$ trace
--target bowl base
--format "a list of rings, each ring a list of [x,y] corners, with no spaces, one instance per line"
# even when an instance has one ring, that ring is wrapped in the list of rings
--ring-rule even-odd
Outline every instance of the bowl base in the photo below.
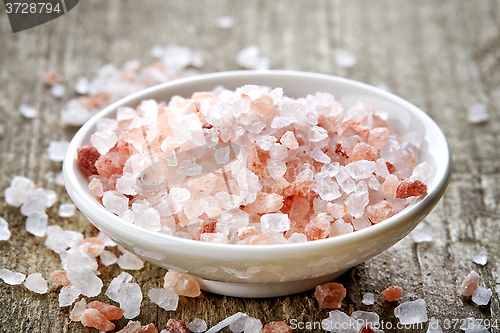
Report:
[[[315,278],[293,281],[270,283],[234,283],[199,279],[200,286],[202,290],[222,295],[245,298],[261,298],[285,296],[307,291],[313,289],[318,285],[329,282],[337,278],[346,272],[348,269],[331,274]]]

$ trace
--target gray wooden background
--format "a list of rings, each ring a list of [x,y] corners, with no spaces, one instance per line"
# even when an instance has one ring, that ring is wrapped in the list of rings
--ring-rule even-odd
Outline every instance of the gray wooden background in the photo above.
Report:
[[[209,72],[239,69],[235,61],[237,51],[251,44],[259,45],[262,55],[270,58],[272,69],[290,69],[334,74],[375,85],[386,84],[393,92],[425,110],[441,127],[449,141],[454,161],[452,180],[444,197],[426,220],[435,232],[434,242],[415,245],[409,237],[375,258],[352,269],[339,279],[348,289],[342,311],[349,313],[357,310],[376,311],[384,321],[399,322],[392,313],[395,305],[384,302],[378,293],[391,284],[404,287],[402,302],[423,298],[428,302],[428,314],[439,319],[490,318],[500,324],[499,296],[500,290],[500,158],[499,147],[500,111],[500,2],[493,0],[385,0],[381,1],[345,0],[318,1],[194,0],[184,1],[84,0],[69,13],[40,27],[13,34],[2,4],[0,8],[0,187],[2,193],[15,175],[27,176],[41,186],[57,189],[60,203],[70,201],[64,189],[55,185],[47,185],[42,176],[49,171],[59,172],[61,165],[48,160],[45,150],[51,140],[70,140],[76,129],[59,125],[59,112],[71,95],[55,101],[43,84],[42,77],[47,70],[56,70],[71,84],[80,76],[94,77],[98,68],[107,63],[122,65],[125,61],[136,58],[147,64],[154,62],[149,53],[153,45],[181,44],[204,53],[206,64],[201,71]],[[277,320],[320,321],[327,317],[328,310],[319,309],[311,291],[293,296],[270,299],[239,299],[205,293],[197,299],[181,298],[177,312],[166,312],[144,298],[141,315],[137,318],[143,325],[153,321],[159,329],[164,329],[168,318],[184,319],[187,323],[198,316],[211,325],[238,311],[243,311],[266,322]],[[96,332],[68,320],[69,308],[60,309],[57,303],[58,287],[51,281],[47,295],[34,294],[21,286],[10,286],[0,281],[0,332]],[[43,240],[24,231],[24,216],[0,200],[0,215],[10,223],[11,239],[0,243],[0,267],[27,273],[39,272],[48,279],[52,270],[61,268],[58,256],[43,246]],[[457,295],[459,280],[472,269],[481,273],[481,284],[493,290],[491,304],[481,307]],[[51,208],[49,223],[92,235],[96,232],[79,212],[72,218],[58,218],[56,208]],[[147,264],[142,271],[131,272],[142,287],[143,294],[162,283],[163,269]],[[492,118],[485,124],[469,124],[466,119],[468,107],[476,102],[485,103]],[[339,68],[335,61],[336,52],[342,49],[351,50],[358,58],[357,64],[351,69]],[[40,112],[37,118],[29,121],[18,113],[20,103],[33,104]],[[229,30],[218,29],[213,21],[222,14],[235,18],[235,26]],[[489,251],[489,263],[483,267],[472,263],[472,257],[484,248]],[[115,266],[100,269],[106,286],[121,270]],[[364,292],[375,292],[378,301],[371,307],[362,305],[361,298]],[[126,325],[126,319],[118,321],[118,329]],[[427,329],[405,330],[423,333]],[[108,301],[103,294],[97,299]],[[444,331],[460,332],[458,328]]]

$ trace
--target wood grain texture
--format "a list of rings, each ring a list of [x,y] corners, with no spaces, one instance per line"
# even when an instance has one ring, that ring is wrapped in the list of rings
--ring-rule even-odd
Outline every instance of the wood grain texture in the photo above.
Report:
[[[384,321],[398,322],[393,313],[394,305],[382,301],[379,292],[391,284],[404,287],[402,302],[423,298],[427,301],[429,317],[444,319],[473,317],[500,321],[499,297],[500,291],[500,153],[498,148],[500,128],[500,3],[495,0],[406,0],[365,1],[361,0],[276,1],[240,0],[180,1],[86,0],[62,17],[39,27],[13,34],[2,4],[0,11],[0,190],[5,189],[16,174],[32,178],[39,185],[57,190],[59,203],[70,202],[63,188],[46,183],[42,176],[49,171],[58,172],[62,165],[49,161],[45,150],[51,140],[70,139],[77,129],[59,125],[59,112],[72,96],[70,92],[61,100],[54,100],[42,82],[43,73],[51,69],[59,73],[72,85],[80,75],[93,77],[100,66],[110,62],[120,66],[127,60],[138,59],[147,64],[153,61],[149,53],[153,45],[181,44],[203,53],[207,62],[201,72],[209,72],[239,69],[235,61],[237,51],[251,44],[259,45],[262,55],[271,58],[271,68],[311,71],[343,76],[375,85],[387,84],[393,92],[425,110],[438,124],[447,136],[454,160],[454,172],[447,193],[426,220],[436,233],[432,243],[416,244],[407,237],[384,253],[350,270],[338,280],[346,286],[348,293],[341,310],[348,313],[358,310],[376,311]],[[153,321],[159,329],[164,329],[168,318],[178,318],[188,322],[197,317],[204,319],[210,326],[240,310],[265,322],[277,320],[320,321],[328,316],[328,311],[318,307],[311,291],[296,295],[271,299],[240,299],[205,293],[197,299],[181,298],[177,312],[165,312],[144,297],[141,315],[136,319],[145,324]],[[57,302],[59,288],[51,282],[48,295],[37,295],[20,286],[11,286],[0,282],[0,332],[96,332],[68,320],[69,308],[60,309]],[[61,268],[58,256],[43,246],[43,239],[32,236],[24,230],[24,216],[0,200],[0,215],[10,223],[11,239],[0,243],[0,266],[27,274],[39,272],[48,279],[52,270]],[[493,290],[491,304],[481,307],[457,295],[457,284],[472,268],[481,274],[481,284]],[[80,212],[74,218],[58,218],[56,206],[48,210],[49,222],[90,236],[96,233]],[[143,270],[132,273],[146,295],[150,289],[162,285],[163,269],[147,264]],[[467,124],[467,108],[475,102],[487,104],[491,119],[483,124]],[[351,69],[338,68],[334,56],[341,49],[351,50],[358,58],[357,64]],[[41,112],[34,120],[24,119],[17,111],[21,103],[31,104]],[[236,23],[232,29],[224,30],[216,27],[213,20],[222,15],[232,16]],[[472,257],[484,248],[489,251],[489,263],[483,267],[472,263]],[[100,269],[105,286],[121,271],[115,266]],[[377,301],[373,307],[364,306],[360,300],[365,292],[375,292]],[[385,332],[425,332],[426,329],[393,330]],[[121,319],[116,327],[123,327],[127,320]],[[96,299],[108,301],[102,294]]]

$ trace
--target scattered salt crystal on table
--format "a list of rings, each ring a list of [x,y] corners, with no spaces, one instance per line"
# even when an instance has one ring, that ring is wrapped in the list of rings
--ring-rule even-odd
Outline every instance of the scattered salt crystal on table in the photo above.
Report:
[[[315,290],[314,297],[318,300],[318,305],[322,308],[335,308],[337,309],[341,307],[342,301],[346,295],[346,290],[341,283],[330,282],[325,284],[317,286]]]
[[[186,326],[184,322],[181,320],[170,318],[167,322],[166,327],[166,331],[169,333],[189,333],[189,331]]]
[[[100,231],[96,237],[97,238],[102,240],[105,247],[115,247],[117,244],[108,236],[102,232]]]
[[[97,261],[92,254],[80,251],[78,248],[72,248],[67,251],[67,256],[66,254],[67,259],[65,263],[62,264],[64,268],[69,271],[83,269],[87,269],[96,272],[98,267]]]
[[[240,333],[244,331],[244,327],[247,319],[249,318],[247,314],[244,314],[244,315],[233,321],[229,326],[230,331],[234,333]]]
[[[24,284],[26,288],[34,292],[41,294],[45,294],[48,290],[48,286],[46,281],[42,276],[40,273],[34,273],[27,276],[25,281]]]
[[[488,121],[490,118],[487,108],[485,104],[476,102],[468,108],[468,110],[467,119],[469,123],[479,123]]]
[[[373,312],[361,311],[354,311],[351,315],[351,316],[357,323],[357,328],[360,329],[363,327],[367,326],[372,327],[378,327],[379,325],[379,315]]]
[[[59,305],[61,307],[69,306],[69,305],[73,304],[76,299],[81,295],[81,291],[77,288],[74,286],[63,286],[60,291],[58,299]]]
[[[354,319],[339,310],[329,311],[329,317],[321,321],[321,325],[323,330],[332,332],[337,333],[358,333],[360,330],[356,330],[357,324]]]
[[[472,296],[472,301],[478,305],[487,305],[489,302],[492,295],[492,291],[493,290],[484,288],[485,287],[478,286],[475,290]]]
[[[362,303],[365,305],[373,305],[375,302],[375,298],[373,293],[365,293],[363,296]]]
[[[47,224],[48,220],[48,215],[44,212],[34,212],[27,217],[25,227],[26,231],[38,237],[44,237],[46,233]]]
[[[443,331],[440,325],[439,326],[439,322],[436,318],[432,317],[429,322],[428,329],[426,332],[427,333],[443,333]]]
[[[470,318],[462,319],[460,322],[462,323],[460,327],[461,330],[465,331],[465,333],[489,333],[488,329],[483,325],[480,324],[479,321],[472,317],[468,317]]]
[[[99,301],[95,301],[88,303],[86,307],[88,309],[95,309],[102,313],[107,320],[118,320],[122,318],[124,311],[118,307]]]
[[[204,332],[207,330],[207,326],[206,322],[202,319],[198,318],[196,318],[188,324],[187,327],[191,332],[198,333]]]
[[[64,183],[64,177],[62,172],[60,172],[55,176],[54,181],[56,185],[62,186],[66,185]]]
[[[105,250],[99,255],[102,264],[106,266],[109,266],[116,263],[118,260],[118,259],[115,254],[109,251]]]
[[[96,309],[85,309],[80,317],[80,321],[84,326],[88,327],[92,327],[97,329],[102,332],[106,332],[114,329],[116,325],[106,319],[105,316]]]
[[[249,69],[257,69],[264,70],[269,69],[270,65],[269,58],[265,57],[260,57],[259,54],[260,53],[259,48],[255,45],[251,45],[246,48],[242,49],[237,55],[236,61],[238,65],[244,68]]]
[[[144,264],[143,261],[133,254],[129,252],[125,252],[127,253],[124,253],[118,258],[117,263],[120,268],[128,270],[138,270],[142,268]]]
[[[336,62],[339,67],[345,68],[349,68],[353,67],[356,63],[357,61],[357,57],[351,52],[347,50],[341,50],[337,53],[336,58]]]
[[[19,111],[24,117],[29,118],[34,118],[37,116],[38,112],[35,108],[29,105],[25,104],[21,104],[19,108]]]
[[[10,186],[4,192],[4,198],[7,204],[15,207],[19,207],[26,201],[30,194],[34,191],[36,187],[34,183],[31,179],[25,177],[19,176],[15,176],[12,180]]]
[[[245,316],[246,316],[246,314],[241,312],[237,312],[237,313],[223,320],[205,332],[208,333],[214,333],[218,332],[224,328],[224,327],[228,326],[232,323],[240,318],[240,317]]]
[[[142,295],[141,290],[139,285],[135,283],[123,283],[120,287],[119,292],[118,299],[119,297],[120,308],[124,310],[123,316],[127,319],[131,319],[135,317],[140,314],[140,307],[142,300]]]
[[[7,269],[0,269],[0,279],[1,279],[6,283],[10,285],[18,285],[24,282],[24,281],[26,277],[24,274],[16,272],[11,271]]]
[[[461,294],[466,297],[471,297],[478,286],[479,275],[476,271],[471,271],[464,279],[461,284]]]
[[[246,333],[260,333],[263,327],[262,323],[259,319],[250,317],[247,317],[245,321],[243,332]]]
[[[262,328],[261,333],[292,333],[292,328],[287,325],[284,321],[275,321],[268,323]]]
[[[57,198],[57,196],[53,190],[48,190],[41,188],[37,188],[34,192],[30,194],[26,200],[22,205],[20,211],[22,215],[28,216],[36,212],[45,212],[46,208],[51,207]]]
[[[474,263],[485,266],[488,261],[488,254],[486,249],[483,249],[482,251],[475,256],[474,256],[473,261]]]
[[[177,293],[178,295],[192,297],[198,297],[201,293],[200,287],[198,281],[193,277],[187,274],[177,272],[173,270],[169,270],[164,277],[164,289],[170,289]]]
[[[79,77],[76,82],[75,85],[75,91],[78,93],[83,95],[88,93],[89,87],[89,80],[85,77]]]
[[[160,307],[167,311],[175,311],[177,308],[179,297],[173,290],[169,289],[152,289],[148,292],[148,296],[151,301],[156,304]]]
[[[422,322],[426,322],[428,320],[427,313],[427,307],[426,309],[427,303],[423,299],[419,299],[415,301],[407,302],[403,303],[394,309],[394,313],[396,317],[400,320],[400,324],[406,325],[407,324],[413,324]]]
[[[433,240],[433,229],[424,222],[421,222],[421,223],[417,225],[413,231],[409,234],[415,243],[430,242]]]
[[[65,141],[50,141],[47,150],[49,157],[50,160],[56,162],[61,162],[63,161],[69,146],[69,142]]]
[[[390,286],[381,292],[382,296],[389,302],[391,302],[399,300],[403,291],[403,290],[401,287],[397,286]]]
[[[80,321],[81,315],[85,310],[87,305],[85,298],[82,298],[81,300],[77,302],[73,308],[70,313],[70,320],[73,321],[77,322]]]
[[[0,217],[0,241],[5,241],[9,239],[10,239],[11,235],[11,231],[10,233],[8,222],[4,219]]]
[[[58,215],[61,217],[70,217],[74,215],[76,211],[76,208],[74,204],[70,203],[65,203],[67,204],[62,204],[59,206]]]
[[[122,272],[119,276],[113,279],[109,285],[105,293],[106,296],[112,300],[116,302],[119,302],[120,296],[119,291],[122,285],[123,284],[128,283],[132,280],[132,276],[128,273],[124,272]]]
[[[232,17],[228,16],[221,16],[216,19],[215,22],[216,27],[224,29],[229,29],[233,27],[234,25],[234,20]]]
[[[89,269],[76,269],[67,271],[67,277],[74,286],[80,290],[82,294],[88,297],[94,297],[99,295],[101,291],[103,284],[101,279],[95,275],[93,271]]]
[[[64,95],[66,91],[66,87],[64,85],[60,84],[56,84],[51,87],[50,90],[51,95],[56,98],[62,98]]]

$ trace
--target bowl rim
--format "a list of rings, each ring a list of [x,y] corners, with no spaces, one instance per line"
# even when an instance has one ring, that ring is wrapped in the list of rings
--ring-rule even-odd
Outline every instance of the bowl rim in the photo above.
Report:
[[[178,252],[212,257],[217,256],[237,258],[270,256],[287,258],[296,255],[302,256],[323,251],[327,248],[338,247],[356,242],[362,243],[382,234],[399,228],[409,220],[419,215],[423,211],[429,212],[437,203],[443,194],[449,182],[451,175],[451,156],[448,144],[443,133],[437,124],[423,111],[411,103],[389,92],[358,81],[332,75],[309,72],[286,70],[242,70],[203,74],[175,80],[147,88],[116,101],[102,110],[90,119],[79,129],[70,142],[68,151],[63,162],[63,171],[67,192],[75,204],[84,214],[99,215],[99,221],[96,226],[103,224],[103,228],[129,234],[142,239],[147,239],[153,244],[159,244],[163,243],[179,246]],[[76,156],[76,150],[83,144],[83,140],[99,119],[106,117],[120,107],[128,104],[144,95],[161,91],[179,85],[202,81],[210,81],[222,78],[241,77],[253,78],[273,76],[330,80],[368,90],[398,105],[417,116],[422,122],[427,130],[431,130],[441,144],[441,148],[445,165],[438,165],[434,182],[427,195],[414,204],[393,216],[379,223],[355,232],[330,238],[300,243],[268,245],[246,245],[211,243],[182,238],[151,231],[124,221],[119,217],[109,211],[101,204],[96,203],[87,189],[80,186],[75,172]]]

